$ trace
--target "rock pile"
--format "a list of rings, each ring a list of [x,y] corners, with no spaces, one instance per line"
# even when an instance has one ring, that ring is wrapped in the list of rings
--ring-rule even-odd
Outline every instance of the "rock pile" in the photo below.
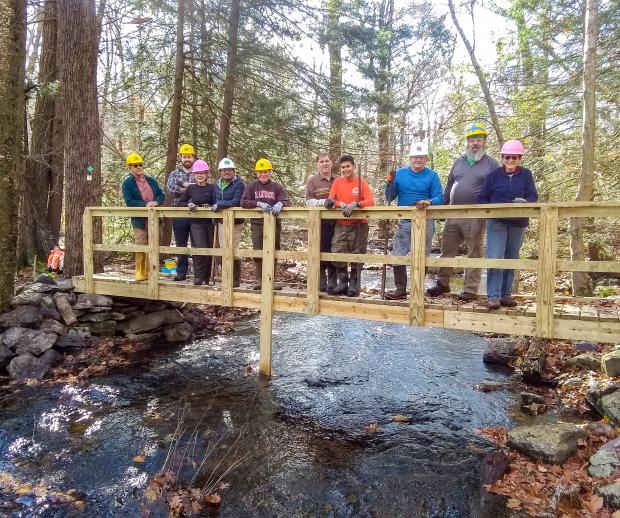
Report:
[[[191,338],[194,333],[204,330],[205,322],[191,312],[184,315],[180,310],[182,303],[154,301],[124,297],[114,297],[92,294],[75,294],[71,280],[56,281],[45,275],[39,275],[32,284],[26,285],[11,301],[12,310],[0,316],[0,372],[6,370],[13,381],[24,382],[32,378],[40,380],[62,359],[63,354],[77,352],[93,345],[104,337],[123,337],[128,340],[147,342],[161,341],[172,342],[182,342]]]

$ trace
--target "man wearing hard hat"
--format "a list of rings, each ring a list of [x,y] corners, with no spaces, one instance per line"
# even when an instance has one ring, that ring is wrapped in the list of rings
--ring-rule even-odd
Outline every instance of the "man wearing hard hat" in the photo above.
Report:
[[[467,146],[464,154],[455,161],[448,176],[444,192],[444,198],[450,205],[478,204],[478,196],[488,174],[499,167],[498,162],[486,154],[486,147],[488,132],[480,123],[471,123],[466,130]],[[468,258],[481,258],[484,252],[483,241],[485,225],[484,219],[464,219],[457,218],[446,220],[441,242],[441,258],[455,258],[462,243],[466,243]],[[476,299],[480,281],[481,271],[477,268],[465,268],[463,291],[457,297],[462,300],[469,301]],[[428,295],[435,296],[450,292],[450,280],[453,273],[453,267],[441,267],[437,273],[435,285],[427,290]]]
[[[428,159],[428,145],[424,142],[413,142],[410,151],[410,165],[400,168],[396,171],[388,174],[385,190],[385,197],[388,202],[398,198],[398,206],[415,206],[419,209],[423,209],[430,205],[440,205],[444,202],[440,179],[437,173],[426,166]],[[399,222],[393,243],[392,256],[406,256],[411,251],[411,219],[404,219]],[[405,265],[393,265],[396,289],[386,293],[385,298],[389,300],[406,299],[407,271]],[[434,229],[434,220],[427,220],[425,251],[426,255],[430,254]]]
[[[191,183],[195,183],[191,173],[193,165],[196,159],[195,149],[189,144],[182,144],[178,151],[180,159],[180,163],[175,170],[171,171],[168,178],[167,187],[168,191],[172,194],[172,207],[179,207],[181,197]],[[191,231],[191,218],[172,218],[172,226],[176,247],[187,247]],[[182,254],[177,256],[177,264],[175,281],[182,281],[186,279],[189,261],[187,255]]]

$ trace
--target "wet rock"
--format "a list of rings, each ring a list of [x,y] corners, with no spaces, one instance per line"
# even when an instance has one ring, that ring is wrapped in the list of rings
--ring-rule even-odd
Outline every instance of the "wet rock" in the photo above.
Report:
[[[594,371],[601,371],[601,359],[597,355],[590,353],[583,353],[569,359],[564,363],[568,366],[575,367],[581,370]]]
[[[620,426],[620,385],[612,385],[603,389],[600,388],[597,383],[593,382],[588,389],[586,395],[586,399],[590,405],[602,415],[607,416],[616,426]]]
[[[112,307],[113,303],[113,299],[111,297],[103,295],[86,293],[78,294],[76,305],[75,303],[75,309],[88,309],[94,307]]]
[[[599,435],[605,435],[609,437],[615,436],[615,431],[613,427],[608,424],[599,421],[595,421],[587,424],[586,426],[586,430]]]
[[[521,405],[531,405],[532,403],[539,404],[544,404],[545,400],[544,396],[535,393],[525,392],[521,392],[520,395],[521,401]]]
[[[150,331],[158,328],[164,325],[169,325],[184,322],[183,316],[177,309],[149,313],[145,315],[136,317],[119,325],[120,330],[125,334],[138,334]]]
[[[575,349],[580,352],[601,352],[601,346],[597,343],[585,341],[579,341],[575,343]]]
[[[577,440],[586,436],[585,432],[573,424],[545,424],[530,426],[519,426],[510,431],[508,435],[508,445],[520,451],[533,458],[540,458],[549,463],[560,464],[576,453],[578,447]]]
[[[604,498],[605,504],[613,509],[620,509],[620,480],[610,484],[596,488],[597,493]]]
[[[603,478],[611,476],[620,469],[620,438],[611,441],[605,444],[594,454],[590,458],[588,472],[594,478]]]
[[[13,310],[0,316],[0,328],[21,327],[37,328],[40,324],[43,318],[41,312],[37,307],[29,305],[22,305]]]
[[[617,349],[603,355],[601,359],[601,363],[603,370],[608,376],[613,377],[620,375],[620,349]]]
[[[164,329],[164,335],[165,339],[169,342],[182,342],[187,340],[191,337],[192,333],[192,329],[191,325],[185,322],[179,324],[168,327]]]
[[[29,290],[27,290],[12,298],[10,302],[11,306],[15,307],[23,305],[31,305],[36,306],[41,302],[43,295],[37,292]]]
[[[13,359],[10,363],[7,369],[12,380],[21,383],[25,382],[29,379],[35,379],[39,380],[43,379],[52,366],[61,359],[61,355],[52,348],[44,353],[41,357],[37,358],[29,354],[23,354]]]
[[[56,320],[50,319],[44,319],[39,329],[42,331],[45,331],[54,333],[58,335],[62,335],[66,333],[66,328],[63,324]]]
[[[34,506],[36,502],[36,501],[33,497],[29,496],[21,496],[15,500],[16,503],[24,506],[29,508]]]
[[[487,347],[483,355],[483,362],[489,364],[494,364],[509,365],[516,359],[518,354],[517,349],[518,341],[513,339],[497,338],[488,339]]]
[[[0,345],[0,370],[5,369],[15,355],[9,348],[3,345]]]
[[[75,313],[71,305],[70,295],[66,293],[55,293],[54,296],[54,300],[57,309],[66,325],[69,326],[75,325],[77,322],[77,318]]]
[[[102,336],[113,336],[116,334],[117,326],[117,322],[113,320],[106,320],[99,322],[89,322],[88,327],[93,335]]]
[[[60,321],[62,318],[56,307],[56,305],[51,295],[44,295],[39,305],[44,319],[50,319]]]
[[[47,285],[56,286],[57,284],[55,280],[50,276],[46,274],[42,273],[36,276],[34,280],[34,283],[46,284]]]
[[[59,337],[54,333],[36,330],[24,329],[15,345],[15,352],[18,354],[23,354],[28,353],[34,356],[38,357],[53,347]]]

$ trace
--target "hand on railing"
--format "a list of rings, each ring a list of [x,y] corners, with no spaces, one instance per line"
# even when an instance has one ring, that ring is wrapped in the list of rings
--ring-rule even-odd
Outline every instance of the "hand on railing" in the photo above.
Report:
[[[342,213],[347,218],[351,216],[353,212],[359,205],[358,201],[354,201],[346,205],[343,203],[341,203],[341,207]]]
[[[188,203],[188,207],[191,212],[195,212],[197,209],[197,205],[193,203],[189,202],[191,203]]]
[[[269,204],[262,202],[257,202],[257,207],[261,209],[266,213],[271,211],[272,210],[272,206]]]
[[[146,207],[149,208],[155,207],[159,205],[156,201],[150,201],[146,203]]]
[[[330,198],[326,198],[328,199],[325,199],[323,206],[328,209],[332,209],[335,205],[335,201]]]
[[[518,197],[513,200],[514,203],[527,203],[527,200],[523,198]]]
[[[423,209],[431,205],[431,201],[429,200],[419,200],[416,204],[416,208],[419,209]]]
[[[217,203],[216,203],[211,206],[211,210],[214,212],[217,212],[218,208],[218,207]]]
[[[277,202],[276,205],[275,203],[271,209],[271,212],[273,216],[278,216],[283,207],[283,206],[282,202]]]

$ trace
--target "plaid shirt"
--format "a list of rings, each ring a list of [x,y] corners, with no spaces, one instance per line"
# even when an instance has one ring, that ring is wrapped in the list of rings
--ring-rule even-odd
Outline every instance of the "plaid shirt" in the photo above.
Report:
[[[172,205],[175,207],[179,207],[179,202],[182,195],[181,187],[177,184],[178,180],[182,180],[182,182],[195,183],[193,177],[190,173],[185,171],[182,166],[178,166],[175,170],[171,171],[168,179],[167,186],[168,191],[173,195]]]

